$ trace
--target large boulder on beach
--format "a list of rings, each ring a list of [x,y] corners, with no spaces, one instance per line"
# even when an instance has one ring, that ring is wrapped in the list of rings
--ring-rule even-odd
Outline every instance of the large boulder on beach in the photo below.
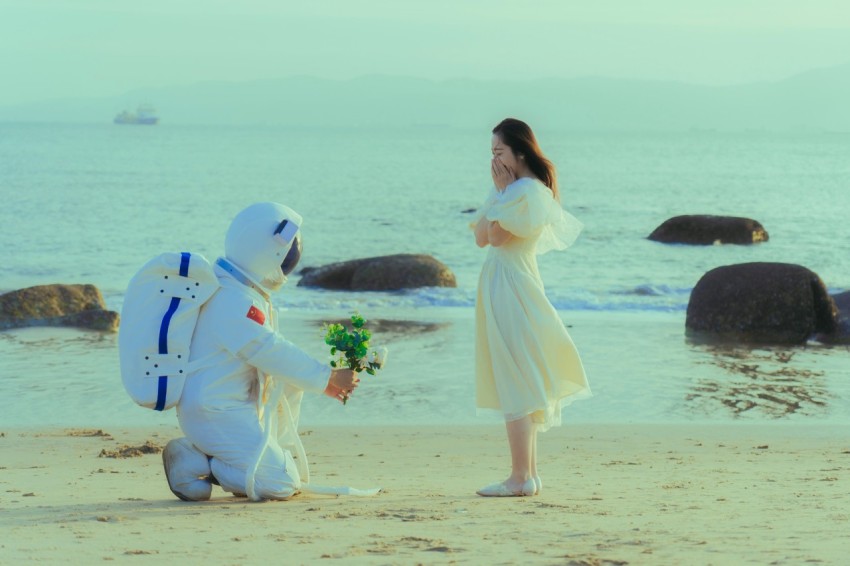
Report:
[[[693,289],[687,309],[686,328],[691,337],[699,340],[728,341],[767,344],[803,344],[813,335],[835,333],[837,326],[837,308],[818,275],[803,266],[781,263],[764,263],[756,262],[719,267],[706,273]]]
[[[757,221],[750,218],[707,215],[684,215],[670,218],[654,230],[648,237],[651,240],[663,243],[698,245],[729,244],[750,244],[767,241],[769,237],[763,226]]]
[[[0,295],[0,329],[6,329],[33,326],[67,326],[106,331],[117,331],[119,322],[119,314],[113,311],[106,310],[101,292],[93,284],[53,284],[26,288]]]
[[[423,287],[456,287],[456,277],[449,268],[431,256],[412,254],[398,254],[345,261],[303,270],[298,286],[317,287],[326,289],[364,291],[387,291]]]

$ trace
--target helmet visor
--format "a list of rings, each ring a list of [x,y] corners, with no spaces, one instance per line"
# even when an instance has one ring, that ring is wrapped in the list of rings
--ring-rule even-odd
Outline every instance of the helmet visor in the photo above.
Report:
[[[295,269],[300,260],[302,252],[302,244],[300,236],[295,236],[291,246],[286,256],[281,264],[281,270],[285,276],[289,276],[291,272]]]

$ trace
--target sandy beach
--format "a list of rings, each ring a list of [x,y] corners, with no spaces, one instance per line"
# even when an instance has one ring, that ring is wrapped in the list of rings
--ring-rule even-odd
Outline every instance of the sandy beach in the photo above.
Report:
[[[451,563],[476,564],[760,564],[841,563],[850,551],[850,430],[817,425],[568,425],[540,436],[542,494],[534,497],[493,499],[477,497],[474,489],[505,476],[508,463],[506,443],[500,426],[426,427],[318,427],[301,430],[316,485],[382,486],[383,493],[372,498],[299,495],[287,502],[252,503],[215,490],[210,502],[184,503],[169,492],[157,451],[132,457],[106,457],[126,447],[163,446],[178,429],[6,429],[0,436],[0,546],[3,563],[62,563],[192,561],[219,564],[284,563],[406,564]]]

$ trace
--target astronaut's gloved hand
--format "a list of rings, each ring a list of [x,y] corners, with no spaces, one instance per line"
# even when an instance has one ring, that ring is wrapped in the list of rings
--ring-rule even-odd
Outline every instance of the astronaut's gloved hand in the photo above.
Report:
[[[337,399],[344,403],[349,398],[353,391],[359,384],[360,380],[355,371],[350,369],[338,369],[332,371],[326,388],[324,394],[329,397]]]

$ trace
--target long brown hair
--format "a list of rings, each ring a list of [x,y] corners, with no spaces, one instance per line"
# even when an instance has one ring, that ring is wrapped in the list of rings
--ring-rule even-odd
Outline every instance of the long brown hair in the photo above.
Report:
[[[531,172],[552,191],[555,199],[560,201],[556,170],[554,165],[543,153],[532,130],[525,122],[514,118],[505,118],[491,132],[498,135],[502,142],[512,150],[515,155],[522,155]]]

